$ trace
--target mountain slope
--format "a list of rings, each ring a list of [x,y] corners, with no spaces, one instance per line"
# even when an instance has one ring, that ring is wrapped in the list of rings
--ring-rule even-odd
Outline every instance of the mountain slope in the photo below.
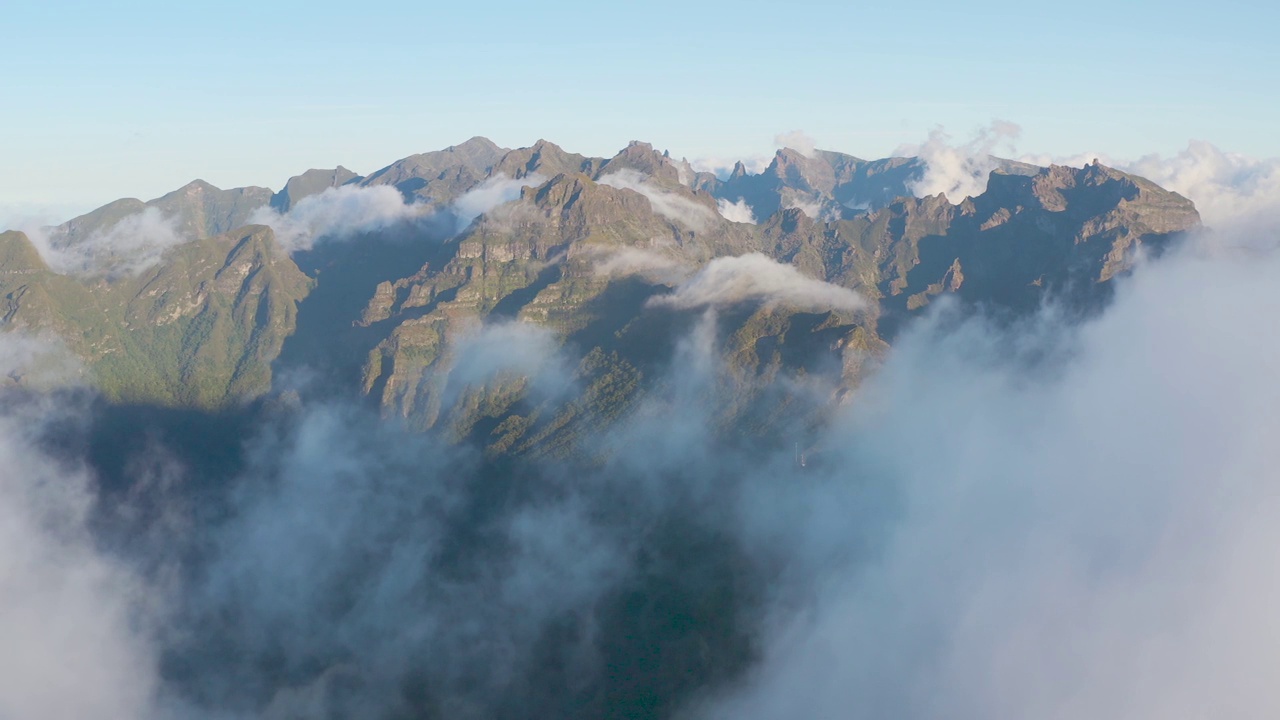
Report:
[[[265,392],[270,386],[270,363],[295,325],[297,304],[309,293],[311,283],[275,245],[270,228],[253,226],[186,244],[170,251],[161,265],[138,276],[109,279],[59,275],[49,270],[25,234],[12,232],[0,235],[0,295],[5,301],[4,323],[9,329],[52,329],[88,364],[99,388],[111,399],[128,402],[202,408],[221,407]]]

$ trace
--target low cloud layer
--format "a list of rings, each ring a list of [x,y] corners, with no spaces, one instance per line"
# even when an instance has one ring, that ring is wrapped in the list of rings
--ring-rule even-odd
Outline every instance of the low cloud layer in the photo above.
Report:
[[[765,620],[765,660],[731,692],[711,694],[695,715],[704,718],[847,717],[851,710],[870,716],[909,718],[1072,717],[1121,718],[1268,717],[1280,710],[1280,696],[1270,678],[1280,635],[1269,616],[1280,595],[1271,549],[1280,541],[1280,506],[1274,490],[1276,403],[1280,401],[1270,370],[1280,361],[1280,343],[1256,324],[1280,307],[1280,261],[1209,260],[1190,255],[1144,268],[1103,317],[1076,331],[1047,316],[1010,330],[944,313],[905,337],[848,419],[822,442],[839,460],[825,489],[785,501],[794,540],[778,542],[799,573]],[[869,518],[870,487],[884,488],[894,499]],[[888,528],[868,543],[867,525]]]
[[[625,169],[599,178],[598,182],[603,185],[635,191],[648,199],[654,211],[663,216],[696,231],[703,231],[716,221],[716,213],[706,206],[685,197],[676,192],[662,188],[650,182],[643,174],[631,169]]]
[[[780,263],[759,252],[740,256],[716,258],[709,262],[691,278],[677,287],[672,293],[652,299],[650,303],[682,309],[724,305],[755,300],[779,304],[796,309],[818,312],[830,310],[856,311],[867,307],[867,301],[854,291],[809,277],[790,265]]]
[[[0,692],[0,717],[72,720],[88,717],[147,718],[159,684],[156,651],[149,632],[156,611],[148,582],[129,565],[102,548],[89,523],[97,501],[92,476],[81,463],[60,458],[41,445],[41,434],[53,423],[74,423],[85,407],[7,391],[0,409],[0,558]],[[46,343],[9,332],[0,335],[0,371],[11,377],[28,373],[33,359],[47,355]]]
[[[86,237],[74,240],[65,239],[56,229],[28,229],[27,233],[48,266],[56,273],[92,276],[97,275],[136,275],[158,264],[166,251],[186,241],[177,230],[176,219],[163,214],[158,208],[148,207],[142,211],[125,217],[105,229],[95,231]]]

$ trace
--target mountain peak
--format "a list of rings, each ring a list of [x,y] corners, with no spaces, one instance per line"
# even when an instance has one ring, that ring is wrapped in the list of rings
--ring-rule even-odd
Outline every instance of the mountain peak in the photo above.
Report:
[[[500,152],[504,149],[491,140],[482,136],[474,136],[460,144],[446,148],[446,151],[464,152],[471,153],[491,153]]]
[[[620,170],[629,169],[639,172],[662,184],[680,184],[680,170],[671,159],[658,151],[649,143],[641,141],[631,141],[623,150],[606,162],[597,174],[597,178]]]
[[[545,177],[583,173],[590,175],[603,163],[603,159],[590,158],[574,153],[569,153],[556,144],[544,139],[540,139],[530,147],[513,150],[505,154],[495,165],[491,171],[495,174],[503,174],[510,177],[521,178],[537,173]]]
[[[189,182],[166,196],[178,193],[183,193],[189,195],[206,192],[221,192],[221,189],[202,179],[197,178]]]
[[[361,179],[358,174],[340,165],[333,169],[310,169],[289,179],[283,188],[272,197],[270,205],[278,211],[285,212],[301,200],[307,197],[321,193],[327,189],[337,187]]]

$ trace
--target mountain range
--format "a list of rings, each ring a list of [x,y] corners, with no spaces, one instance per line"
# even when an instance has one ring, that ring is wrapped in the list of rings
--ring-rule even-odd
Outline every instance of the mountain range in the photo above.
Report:
[[[724,428],[766,435],[781,417],[849,400],[910,319],[944,298],[998,316],[1016,318],[1052,301],[1069,312],[1090,313],[1108,300],[1115,278],[1130,269],[1141,251],[1155,253],[1201,224],[1192,202],[1139,177],[1100,165],[1042,167],[991,157],[985,193],[964,199],[912,194],[931,168],[916,157],[867,160],[836,152],[780,149],[762,172],[750,173],[742,163],[722,177],[635,141],[611,158],[582,156],[545,141],[514,150],[475,137],[457,146],[410,156],[364,177],[343,167],[302,172],[276,191],[256,186],[223,190],[198,180],[154,200],[121,199],[53,228],[0,234],[0,285],[5,329],[55,336],[82,364],[86,378],[112,402],[209,411],[242,406],[284,393],[354,394],[417,429],[439,427],[497,453],[557,453],[572,448],[579,429],[615,420],[666,376],[691,330],[706,322],[731,365]],[[548,359],[514,358],[483,378],[467,348],[528,329],[541,334],[567,389],[555,393],[531,392]],[[824,397],[803,408],[773,383],[781,375],[824,379]]]

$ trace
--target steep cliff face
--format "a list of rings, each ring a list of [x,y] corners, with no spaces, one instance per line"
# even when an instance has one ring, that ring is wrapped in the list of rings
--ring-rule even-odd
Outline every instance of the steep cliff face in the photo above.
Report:
[[[1083,168],[1052,166],[1032,175],[992,174],[987,192],[948,211],[938,199],[905,200],[887,210],[908,226],[922,217],[935,219],[906,234],[914,240],[916,263],[887,286],[891,305],[917,310],[942,291],[954,291],[966,300],[1025,310],[1036,307],[1048,295],[1072,305],[1091,306],[1110,297],[1106,282],[1131,267],[1139,250],[1159,252],[1172,237],[1200,226],[1199,215],[1189,200],[1135,177],[1096,164]]]

